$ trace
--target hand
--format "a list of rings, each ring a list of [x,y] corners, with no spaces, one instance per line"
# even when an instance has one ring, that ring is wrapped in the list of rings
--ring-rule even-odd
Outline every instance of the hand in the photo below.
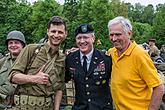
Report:
[[[66,55],[69,55],[67,54],[72,53],[80,49],[78,48],[73,47],[70,49],[66,50]]]
[[[40,84],[48,84],[49,80],[49,75],[43,72],[43,71],[45,67],[45,65],[43,65],[39,71],[35,76],[35,83]]]

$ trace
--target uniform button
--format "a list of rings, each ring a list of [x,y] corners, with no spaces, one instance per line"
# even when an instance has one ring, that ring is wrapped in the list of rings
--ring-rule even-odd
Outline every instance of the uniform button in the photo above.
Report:
[[[86,77],[85,80],[88,80],[88,77]]]
[[[90,92],[87,92],[87,95],[90,95]]]
[[[86,85],[87,89],[89,86],[87,83]]]
[[[91,99],[88,99],[88,102],[91,102]]]

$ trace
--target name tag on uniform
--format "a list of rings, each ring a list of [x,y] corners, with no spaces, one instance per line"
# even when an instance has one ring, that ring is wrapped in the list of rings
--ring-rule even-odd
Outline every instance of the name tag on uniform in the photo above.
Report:
[[[97,72],[92,73],[95,75],[99,75],[99,73]]]

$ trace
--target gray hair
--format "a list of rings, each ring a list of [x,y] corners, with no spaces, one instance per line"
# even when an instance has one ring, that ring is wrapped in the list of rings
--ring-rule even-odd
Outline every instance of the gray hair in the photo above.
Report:
[[[121,23],[123,27],[124,32],[126,33],[130,31],[132,31],[132,26],[130,20],[127,19],[122,16],[119,16],[113,19],[108,22],[108,30],[112,25]]]

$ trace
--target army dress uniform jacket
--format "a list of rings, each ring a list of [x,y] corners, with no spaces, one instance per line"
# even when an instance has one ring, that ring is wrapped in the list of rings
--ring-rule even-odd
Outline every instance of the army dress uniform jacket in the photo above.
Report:
[[[75,98],[75,102],[73,106],[72,110],[113,110],[112,101],[109,84],[109,81],[111,73],[112,61],[110,56],[107,56],[103,53],[96,49],[94,49],[94,50],[90,64],[89,68],[87,73],[84,71],[80,61],[80,52],[79,50],[73,53],[69,54],[66,58],[66,68],[65,79],[67,83],[70,79],[74,80],[75,86],[75,92],[76,90]]]

